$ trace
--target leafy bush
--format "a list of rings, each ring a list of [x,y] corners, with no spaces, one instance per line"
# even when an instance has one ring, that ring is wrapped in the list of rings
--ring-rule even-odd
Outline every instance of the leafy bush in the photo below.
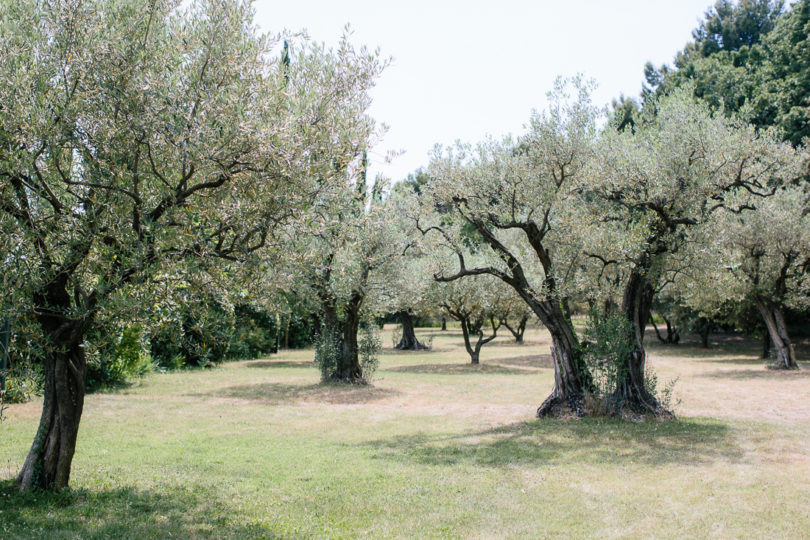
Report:
[[[342,357],[342,344],[340,336],[337,332],[325,330],[315,336],[314,344],[315,348],[315,362],[321,373],[321,379],[323,382],[330,380],[337,369]]]
[[[589,316],[584,333],[586,339],[582,357],[593,378],[593,390],[585,396],[584,407],[590,416],[608,416],[618,413],[622,406],[616,391],[619,383],[624,380],[628,372],[627,360],[633,352],[636,346],[633,325],[628,319],[619,314],[600,315],[598,311],[592,311]],[[671,406],[677,406],[677,402],[673,404],[673,391],[678,379],[671,380],[659,391],[657,374],[648,366],[644,373],[644,384],[647,392],[656,399],[664,410],[671,411]]]
[[[187,302],[174,307],[169,316],[160,321],[152,331],[150,339],[150,354],[162,368],[175,369],[180,366],[208,366],[225,360],[234,333],[235,319],[233,311],[212,298],[206,298]]]
[[[87,370],[86,383],[88,391],[109,387],[121,386],[154,370],[157,366],[149,354],[145,345],[140,325],[133,324],[120,331],[117,343],[112,344],[101,337],[104,332],[100,331],[94,333],[95,340],[91,343],[87,343],[85,348],[87,352]]]
[[[366,324],[362,330],[358,346],[358,353],[363,374],[363,378],[367,381],[370,382],[379,364],[379,354],[382,348],[382,342],[381,335],[376,325],[372,324]]]
[[[597,311],[592,311],[588,319],[585,330],[586,345],[583,350],[583,359],[592,375],[594,386],[594,393],[601,398],[608,398],[615,390],[618,383],[627,375],[627,367],[626,360],[635,348],[632,323],[623,316],[614,314],[600,315]]]
[[[228,352],[228,358],[245,359],[254,358],[277,351],[278,339],[278,331],[275,315],[240,303],[234,310],[235,320],[234,331],[231,337]]]

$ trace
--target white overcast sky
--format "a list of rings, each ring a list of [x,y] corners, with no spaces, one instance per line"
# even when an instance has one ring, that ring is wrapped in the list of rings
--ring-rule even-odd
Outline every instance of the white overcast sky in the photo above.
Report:
[[[557,75],[568,76],[580,73],[597,81],[594,103],[605,104],[621,94],[636,96],[641,88],[644,62],[669,63],[691,37],[691,31],[714,0],[594,0],[480,1],[413,0],[408,2],[388,2],[384,0],[290,0],[286,2],[256,0],[256,22],[263,31],[273,33],[304,30],[315,40],[335,45],[348,22],[353,30],[352,43],[380,49],[383,55],[393,57],[393,64],[384,72],[373,92],[372,116],[390,126],[387,135],[370,156],[372,176],[379,172],[397,181],[427,162],[428,154],[435,143],[450,144],[455,141],[476,142],[489,134],[497,137],[509,133],[520,133],[532,110],[545,108],[545,96]],[[404,153],[389,164],[384,161],[387,150],[400,150]]]

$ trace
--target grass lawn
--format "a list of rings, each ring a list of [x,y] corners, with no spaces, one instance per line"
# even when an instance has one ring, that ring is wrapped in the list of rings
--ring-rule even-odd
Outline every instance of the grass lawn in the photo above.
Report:
[[[309,351],[284,352],[262,360],[228,363],[217,369],[151,375],[137,385],[120,391],[87,396],[69,493],[20,497],[10,484],[34,436],[41,405],[39,401],[12,406],[0,428],[0,538],[69,538],[418,537],[529,538],[562,536],[604,538],[683,537],[810,538],[810,369],[789,373],[768,371],[757,357],[758,344],[730,336],[716,341],[708,351],[689,343],[667,347],[650,342],[650,362],[662,382],[680,376],[675,392],[681,400],[677,421],[634,423],[609,420],[535,421],[533,412],[553,386],[546,332],[527,330],[527,344],[516,345],[504,336],[483,348],[481,367],[468,366],[459,330],[442,331],[419,330],[420,340],[433,336],[431,352],[393,352],[389,332],[384,336],[385,350],[372,387],[321,386]],[[804,347],[799,359],[809,359]]]

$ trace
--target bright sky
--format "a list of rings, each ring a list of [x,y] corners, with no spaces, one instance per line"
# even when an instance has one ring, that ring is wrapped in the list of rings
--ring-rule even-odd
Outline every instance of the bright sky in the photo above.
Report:
[[[477,142],[489,134],[496,136],[521,132],[533,109],[542,109],[555,77],[581,73],[599,84],[593,99],[598,104],[607,104],[620,94],[636,96],[641,88],[644,62],[669,63],[685,44],[712,0],[554,0],[519,1],[445,0],[397,2],[378,0],[293,0],[286,2],[256,0],[256,23],[266,32],[307,30],[312,39],[336,45],[345,23],[351,23],[354,44],[380,48],[383,55],[393,57],[393,64],[385,71],[374,90],[371,114],[390,128],[384,139],[371,155],[371,176],[379,172],[397,181],[427,162],[429,152],[435,143],[450,144],[456,141]],[[391,149],[405,152],[390,163],[385,163],[385,153]]]

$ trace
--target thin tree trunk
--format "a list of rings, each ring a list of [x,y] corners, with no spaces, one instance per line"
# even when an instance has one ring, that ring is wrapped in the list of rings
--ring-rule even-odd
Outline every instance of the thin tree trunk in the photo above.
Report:
[[[483,346],[496,338],[498,329],[500,327],[500,323],[496,325],[494,319],[490,317],[490,323],[492,330],[492,335],[485,337],[483,330],[483,320],[477,320],[472,322],[465,316],[461,321],[462,330],[464,337],[465,347],[471,358],[471,365],[478,365],[480,362],[480,352]],[[473,346],[470,338],[474,333],[478,338],[475,345]]]
[[[441,322],[441,331],[445,331],[447,330],[446,319],[445,317],[442,317]]]
[[[762,316],[768,331],[769,337],[776,354],[776,358],[774,363],[771,367],[774,369],[798,369],[798,365],[796,360],[795,347],[791,341],[788,334],[787,327],[781,307],[777,303],[766,297],[758,294],[755,298],[755,302]]]
[[[477,350],[472,347],[470,336],[474,332],[474,328],[471,324],[468,317],[460,314],[457,318],[460,323],[462,331],[465,347],[471,358],[471,364],[475,365],[479,365],[479,356],[480,348]]]
[[[528,320],[528,316],[523,315],[518,323],[518,325],[513,328],[506,320],[502,323],[510,332],[514,338],[516,343],[522,343],[524,339],[524,335],[526,327]]]
[[[428,347],[418,341],[415,334],[413,320],[410,314],[407,310],[404,310],[399,313],[403,329],[403,334],[399,343],[395,347],[395,349],[402,350],[426,350]]]
[[[661,343],[667,344],[668,342],[660,333],[658,328],[655,322],[654,317],[650,316],[650,321],[654,329],[656,336]]]
[[[768,359],[770,356],[771,345],[771,341],[769,333],[766,328],[766,330],[763,334],[762,339],[762,348],[761,359]]]

